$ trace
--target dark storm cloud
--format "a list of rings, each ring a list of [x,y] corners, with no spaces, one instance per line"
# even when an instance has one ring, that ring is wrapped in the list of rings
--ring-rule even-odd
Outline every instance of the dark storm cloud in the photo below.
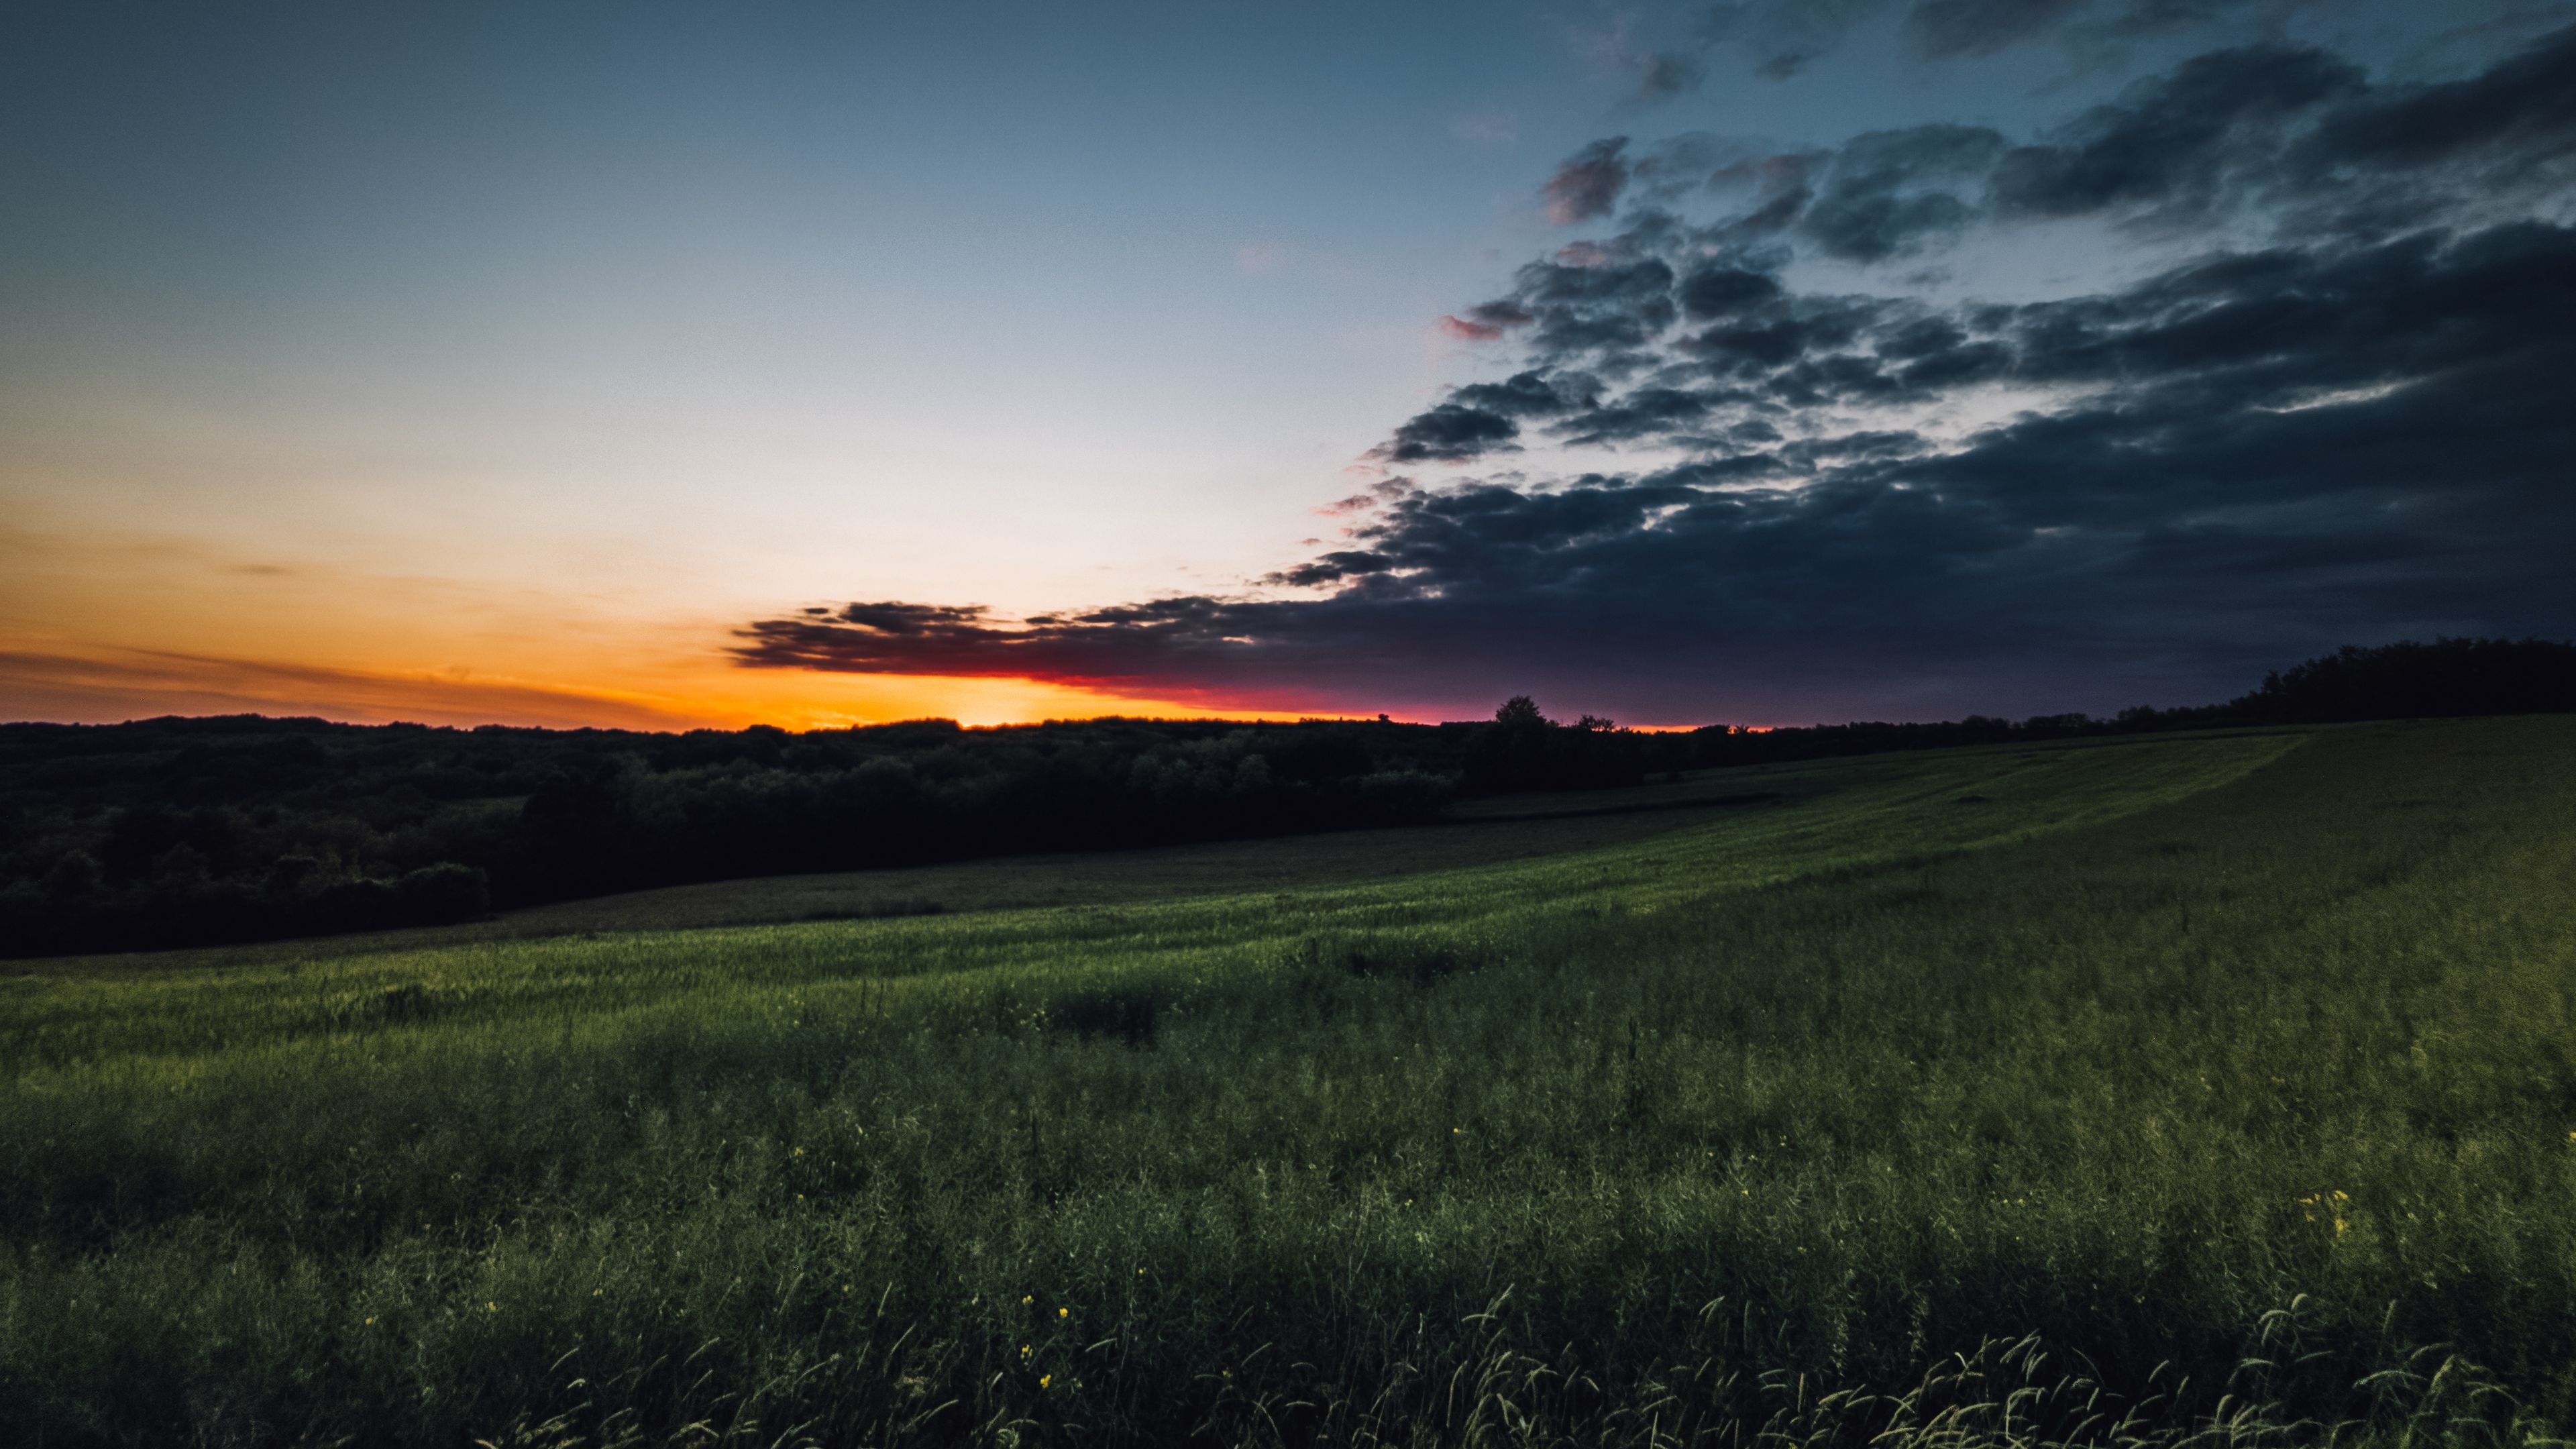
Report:
[[[1691,351],[1712,361],[1714,371],[1752,375],[1791,363],[1801,356],[1809,343],[1806,329],[1793,319],[1784,318],[1758,323],[1731,323],[1706,329],[1683,343]]]
[[[2360,188],[2340,204],[2421,216],[2419,195],[2384,188],[2437,166],[2493,161],[2495,173],[2444,178],[2450,191],[2567,188],[2566,158],[2576,146],[2576,26],[2548,34],[2482,75],[2434,85],[2370,87],[2358,66],[2322,51],[2267,40],[2201,54],[2028,144],[2006,150],[1983,128],[1935,127],[1858,138],[1837,152],[1712,160],[1719,145],[1705,137],[1651,148],[1634,167],[1645,189],[1662,196],[1772,168],[1762,199],[1728,223],[1740,234],[1797,225],[1828,253],[1859,262],[1884,259],[1983,217],[2058,218],[2110,213],[2172,224],[2206,218],[2229,205],[2293,202],[2339,178]],[[2053,0],[1924,0],[1904,10],[1903,28],[1929,56],[1979,54],[2080,21],[2090,34],[2130,36],[2160,33],[2226,15],[2261,23],[2298,7],[2289,3],[2057,3]],[[1747,4],[1723,9],[1715,33],[1790,37],[1773,61],[1809,55],[1814,45],[1894,6]]]
[[[2576,26],[2549,34],[2480,75],[2434,85],[2373,86],[2357,66],[2319,50],[2267,44],[2210,52],[2146,80],[2052,134],[2003,154],[1989,175],[1989,208],[1999,218],[2058,218],[2102,214],[2172,226],[2269,208],[2304,225],[2367,226],[2381,233],[2422,224],[2424,215],[2447,207],[2505,208],[2566,196],[2576,149]]]
[[[1904,361],[1888,373],[1897,391],[1910,396],[1945,392],[2011,379],[2018,359],[2012,349],[1999,341],[1986,340],[1944,347]],[[1882,347],[1881,358],[1888,356]]]
[[[1515,292],[1508,304],[1529,312],[1533,320],[1527,341],[1533,358],[1557,368],[1593,354],[1611,366],[1659,337],[1678,317],[1672,293],[1675,277],[1671,265],[1658,257],[1638,261],[1587,265],[1542,260],[1521,268]]]
[[[1301,587],[1313,587],[1386,571],[1393,563],[1386,555],[1365,551],[1344,550],[1328,553],[1306,563],[1266,576],[1262,582]]]
[[[1595,404],[1602,388],[1598,380],[1581,373],[1550,374],[1529,369],[1498,383],[1472,384],[1458,388],[1450,395],[1450,403],[1516,418],[1550,417]]]
[[[2474,78],[2380,94],[2347,106],[2330,115],[2298,155],[2303,162],[2323,167],[2415,168],[2450,161],[2472,152],[2499,150],[2528,165],[2563,159],[2576,145],[2576,25],[2552,33],[2518,55]]]
[[[1700,422],[1718,405],[1737,396],[1726,392],[1650,386],[1633,389],[1613,405],[1591,408],[1550,429],[1559,440],[1578,446],[1594,446],[1647,438],[1660,438]]]
[[[1661,417],[1678,443],[1695,444],[1732,420],[1684,399],[1712,381],[1732,389],[1740,412],[1905,400],[2008,381],[2061,381],[2064,357],[2019,357],[2075,313],[2014,322],[2029,338],[2003,336],[1992,308],[1929,321],[1863,298],[1791,297],[1777,272],[1797,244],[1816,256],[1869,265],[1937,249],[1976,225],[2095,216],[2169,236],[2223,223],[2295,233],[2304,246],[2384,240],[2446,212],[2493,221],[2576,189],[2576,31],[2554,33],[2475,77],[2430,86],[2373,86],[2356,66],[2318,50],[2264,44],[2209,52],[2130,85],[2121,95],[2018,147],[1990,128],[1935,124],[1864,134],[1835,149],[1770,155],[1700,135],[1648,147],[1635,165],[1651,197],[1615,232],[1521,269],[1511,293],[1470,311],[1523,326],[1530,360],[1548,369],[1587,367],[1602,379],[1657,390],[1629,402],[1611,393],[1591,402],[1592,423],[1559,429],[1575,444],[1649,441]],[[1377,455],[1392,461],[1465,461],[1519,441],[1520,412],[1466,395],[1412,421]],[[1744,208],[1702,224],[1684,220],[1665,204],[1694,193],[1746,192]],[[1461,414],[1475,407],[1516,425]]]
[[[1754,311],[1782,299],[1785,290],[1775,278],[1738,267],[1707,267],[1688,275],[1680,286],[1678,299],[1685,316],[1699,321],[1736,316]]]
[[[2263,46],[2212,53],[2188,60],[2171,75],[2140,82],[2116,103],[2094,109],[2046,144],[2018,148],[2003,157],[1994,174],[1995,207],[2006,216],[2068,217],[2118,208],[2159,208],[2195,216],[2214,209],[2232,167],[2253,165],[2279,150],[2279,131],[2330,100],[2359,93],[2364,86],[2359,69],[2319,51]]]
[[[837,622],[893,637],[924,638],[972,631],[980,626],[988,611],[981,606],[948,606],[887,601],[870,603],[852,602],[835,611],[808,609],[808,615],[827,615]]]
[[[1976,212],[1946,186],[1979,179],[2005,150],[2004,137],[1989,128],[1930,124],[1897,131],[1874,132],[1855,138],[1834,157],[1822,187],[1806,208],[1800,229],[1829,256],[1870,263],[1916,250],[1927,240],[1964,229]]]
[[[2576,633],[2576,407],[2576,235],[2553,177],[2576,133],[2564,87],[2576,42],[2561,34],[2464,81],[2390,88],[2317,51],[2245,47],[2198,57],[2018,149],[1972,127],[1885,133],[1801,162],[1802,213],[1779,234],[1815,250],[1895,254],[1924,233],[1902,219],[1905,198],[1941,194],[1987,214],[2232,219],[2232,239],[2122,286],[2021,304],[1799,291],[1776,255],[1748,250],[1733,218],[1685,221],[1667,191],[1583,257],[1532,262],[1482,315],[1511,317],[1527,366],[1500,381],[1470,384],[1396,430],[1386,460],[1459,460],[1545,437],[1570,448],[1669,447],[1669,465],[1546,482],[1382,483],[1336,546],[1263,581],[1322,593],[1282,599],[1198,596],[1007,624],[973,608],[875,603],[763,621],[742,631],[747,664],[870,671],[1024,675],[1208,700],[1488,700],[1535,683],[1630,717],[1665,720],[2093,708],[2214,698],[2305,652],[2408,635]],[[1919,408],[1998,382],[2020,388],[2021,410],[1966,433],[1923,424]],[[1843,231],[1810,218],[1836,196],[1852,215],[1872,196],[1900,203]],[[1712,167],[1752,164],[1699,148]]]
[[[1396,464],[1427,461],[1464,461],[1488,452],[1511,448],[1520,430],[1512,418],[1485,409],[1444,402],[1400,425],[1393,438],[1374,455]]]
[[[2019,146],[1989,127],[1933,124],[1859,135],[1838,148],[1765,153],[1699,136],[1651,147],[1638,162],[1639,194],[1652,201],[1621,234],[1593,245],[1622,256],[1670,239],[1676,225],[1662,207],[1703,192],[1747,192],[1740,210],[1678,238],[1723,251],[1739,250],[1765,238],[1802,238],[1824,255],[1865,263],[1908,255],[1981,221],[2154,213],[2169,224],[2207,218],[2224,206],[2279,198],[2289,190],[2319,185],[2336,168],[2395,166],[2409,148],[2434,156],[2505,134],[2533,141],[2566,133],[2566,87],[2576,44],[2535,54],[2478,80],[2412,93],[2370,89],[2358,67],[2322,51],[2266,44],[2209,52],[2131,86],[2119,97]]]

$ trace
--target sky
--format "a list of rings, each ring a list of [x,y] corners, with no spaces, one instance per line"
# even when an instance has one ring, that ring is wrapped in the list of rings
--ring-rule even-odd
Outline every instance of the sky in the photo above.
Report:
[[[2575,634],[2576,5],[2198,0],[1708,0],[1686,5],[20,6],[0,61],[0,718],[105,721],[182,712],[666,728],[1161,714],[1483,716],[1506,694],[1649,726],[2033,713],[2211,702],[2316,652],[2415,636]]]

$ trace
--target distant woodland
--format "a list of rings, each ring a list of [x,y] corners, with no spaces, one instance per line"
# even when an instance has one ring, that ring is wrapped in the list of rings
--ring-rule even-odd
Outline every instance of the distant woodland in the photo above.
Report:
[[[2447,640],[2342,651],[2275,674],[2235,701],[2205,707],[1929,723],[1644,733],[1588,716],[1561,724],[1518,696],[1487,721],[1433,725],[1340,721],[1269,724],[1111,719],[969,730],[943,719],[796,734],[772,728],[678,733],[341,725],[315,719],[165,718],[110,726],[0,725],[0,954],[19,956],[193,945],[456,921],[553,900],[709,879],[920,864],[995,854],[1102,849],[1434,821],[1456,796],[1617,786],[1676,771],[1904,750],[2208,727],[2576,711],[2576,646],[2538,641]]]

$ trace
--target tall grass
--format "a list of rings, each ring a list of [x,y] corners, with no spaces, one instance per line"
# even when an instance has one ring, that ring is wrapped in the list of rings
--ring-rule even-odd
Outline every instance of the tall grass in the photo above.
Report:
[[[1049,1441],[2168,1443],[2188,1437],[2527,1440],[2576,1411],[2576,728],[2559,719],[1910,756],[1764,773],[1788,803],[1614,850],[1359,887],[1097,909],[472,946],[346,958],[290,947],[253,966],[50,970],[0,984],[0,1420],[48,1443]]]

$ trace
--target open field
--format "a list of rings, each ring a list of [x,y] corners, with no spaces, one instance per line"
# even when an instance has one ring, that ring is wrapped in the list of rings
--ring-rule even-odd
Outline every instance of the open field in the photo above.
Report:
[[[1470,802],[1456,823],[1202,843],[1184,846],[994,858],[934,866],[756,878],[669,887],[525,908],[486,923],[381,934],[389,945],[416,936],[443,941],[604,931],[656,930],[1061,906],[1141,903],[1174,898],[1343,884],[1591,850],[1645,839],[1706,822],[1707,812],[1765,804],[1720,797],[1688,780],[1617,800],[1508,797]]]
[[[19,971],[58,973],[337,962],[356,955],[542,936],[844,920],[1051,907],[1143,904],[1183,897],[1258,893],[1365,882],[1595,850],[1708,824],[1712,812],[1777,809],[1883,778],[1875,767],[1835,763],[1689,772],[1674,781],[1602,791],[1483,797],[1455,805],[1450,823],[1212,842],[1175,847],[1003,857],[934,866],[736,879],[593,897],[510,911],[483,922],[362,933],[323,940],[86,957],[49,963],[0,961],[0,976]],[[2059,745],[1958,752],[1960,757],[2016,761]]]
[[[726,928],[272,947],[38,964],[0,980],[0,1419],[45,1442],[1132,1441],[1804,1441],[2146,1443],[2236,1419],[2237,1436],[2525,1438],[2576,1416],[2576,720],[2529,718],[1936,752],[1722,773],[1691,786],[1776,801],[1452,829],[1569,831],[1544,854],[1387,875],[1361,842],[1119,866],[1086,883],[993,862],[897,888],[943,914]]]

